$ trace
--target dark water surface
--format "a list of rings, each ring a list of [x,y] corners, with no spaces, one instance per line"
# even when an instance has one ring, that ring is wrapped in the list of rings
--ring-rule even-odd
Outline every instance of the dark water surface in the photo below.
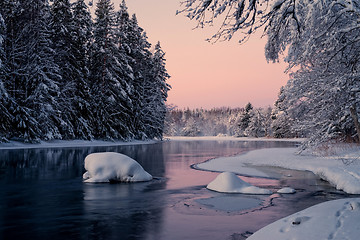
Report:
[[[0,239],[48,239],[52,240],[83,239],[153,239],[159,240],[194,239],[243,239],[260,228],[280,218],[320,202],[347,196],[337,191],[310,173],[273,168],[261,168],[276,179],[242,178],[252,184],[262,187],[268,188],[274,191],[284,186],[290,186],[297,189],[297,194],[289,195],[254,196],[239,194],[223,194],[206,190],[206,185],[216,177],[217,173],[200,171],[189,168],[193,164],[221,156],[230,156],[254,149],[268,147],[292,147],[294,143],[268,142],[202,141],[173,141],[161,143],[127,146],[8,150],[0,150]],[[95,184],[82,182],[83,166],[84,159],[89,153],[111,151],[125,154],[137,160],[149,173],[158,178],[150,182],[131,184]]]

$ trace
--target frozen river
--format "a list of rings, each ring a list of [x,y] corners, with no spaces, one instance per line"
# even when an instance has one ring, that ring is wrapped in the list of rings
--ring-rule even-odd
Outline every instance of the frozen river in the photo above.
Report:
[[[293,147],[295,143],[281,142],[200,141],[170,141],[161,143],[141,145],[108,147],[97,147],[0,150],[0,239],[105,239],[152,239],[161,240],[194,239],[198,240],[221,239],[244,239],[258,229],[278,219],[323,201],[346,197],[343,193],[336,190],[310,173],[273,168],[261,168],[273,178],[266,179],[242,177],[247,181],[254,185],[272,190],[287,186],[297,189],[297,193],[292,195],[281,195],[277,194],[256,196],[239,194],[222,194],[207,190],[205,186],[216,177],[218,173],[200,171],[190,168],[192,164],[199,163],[213,158],[238,154],[254,149],[272,147]],[[146,183],[126,184],[94,184],[82,182],[82,175],[84,171],[83,160],[89,153],[108,151],[123,153],[135,159],[151,174],[157,179]]]

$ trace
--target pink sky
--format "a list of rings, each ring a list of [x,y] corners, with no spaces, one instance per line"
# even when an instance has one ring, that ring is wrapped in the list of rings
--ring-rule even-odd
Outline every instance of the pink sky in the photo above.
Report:
[[[168,103],[173,104],[181,108],[209,108],[226,106],[233,107],[243,107],[248,101],[258,107],[272,105],[277,97],[280,87],[286,83],[288,76],[284,74],[285,64],[277,64],[267,63],[264,56],[265,40],[255,36],[243,45],[239,45],[237,41],[239,37],[234,36],[233,41],[221,42],[212,45],[204,40],[210,36],[218,29],[210,28],[193,30],[196,24],[181,15],[175,16],[176,11],[180,8],[180,0],[126,0],[130,14],[136,13],[140,26],[146,30],[150,43],[155,44],[160,41],[163,49],[166,53],[167,65],[167,70],[172,77],[169,81],[173,89],[169,92]],[[115,0],[114,3],[117,10],[121,0]]]

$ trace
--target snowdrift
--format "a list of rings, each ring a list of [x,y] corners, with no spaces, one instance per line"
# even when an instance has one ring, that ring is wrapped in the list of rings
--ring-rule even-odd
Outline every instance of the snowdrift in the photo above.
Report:
[[[252,185],[242,180],[235,174],[231,172],[224,172],[220,174],[215,178],[215,179],[207,185],[207,188],[214,191],[226,193],[234,193],[255,194],[271,194],[273,193],[269,190],[260,188]]]
[[[137,182],[148,181],[152,180],[152,176],[144,170],[140,164],[133,159],[125,155],[113,152],[104,152],[102,153],[95,153],[88,155],[85,159],[85,168],[87,171],[83,174],[83,178],[85,182],[109,182],[113,181],[122,182]]]
[[[360,219],[360,198],[346,198],[348,199],[333,200],[316,205],[279,220],[261,229],[248,238],[250,240],[279,240],[286,239],[301,240],[305,239],[309,240],[328,239],[336,239],[340,240],[345,239],[359,239],[360,231],[359,225]]]

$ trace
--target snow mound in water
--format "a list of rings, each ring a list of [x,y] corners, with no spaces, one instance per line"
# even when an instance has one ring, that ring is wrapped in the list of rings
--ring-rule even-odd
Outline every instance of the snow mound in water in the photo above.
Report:
[[[235,174],[231,172],[224,172],[220,174],[215,178],[215,179],[207,185],[207,188],[214,191],[228,193],[234,193],[255,194],[271,194],[273,193],[269,190],[260,188],[252,185],[242,180]]]
[[[284,188],[278,190],[277,193],[286,194],[291,194],[296,193],[296,190],[292,188],[288,187],[284,187]]]
[[[112,181],[127,182],[135,182],[148,181],[152,180],[152,176],[144,170],[140,164],[133,159],[125,155],[113,152],[104,152],[102,153],[95,153],[88,155],[85,159],[85,168],[87,171],[83,174],[83,178],[85,182],[108,182]]]

